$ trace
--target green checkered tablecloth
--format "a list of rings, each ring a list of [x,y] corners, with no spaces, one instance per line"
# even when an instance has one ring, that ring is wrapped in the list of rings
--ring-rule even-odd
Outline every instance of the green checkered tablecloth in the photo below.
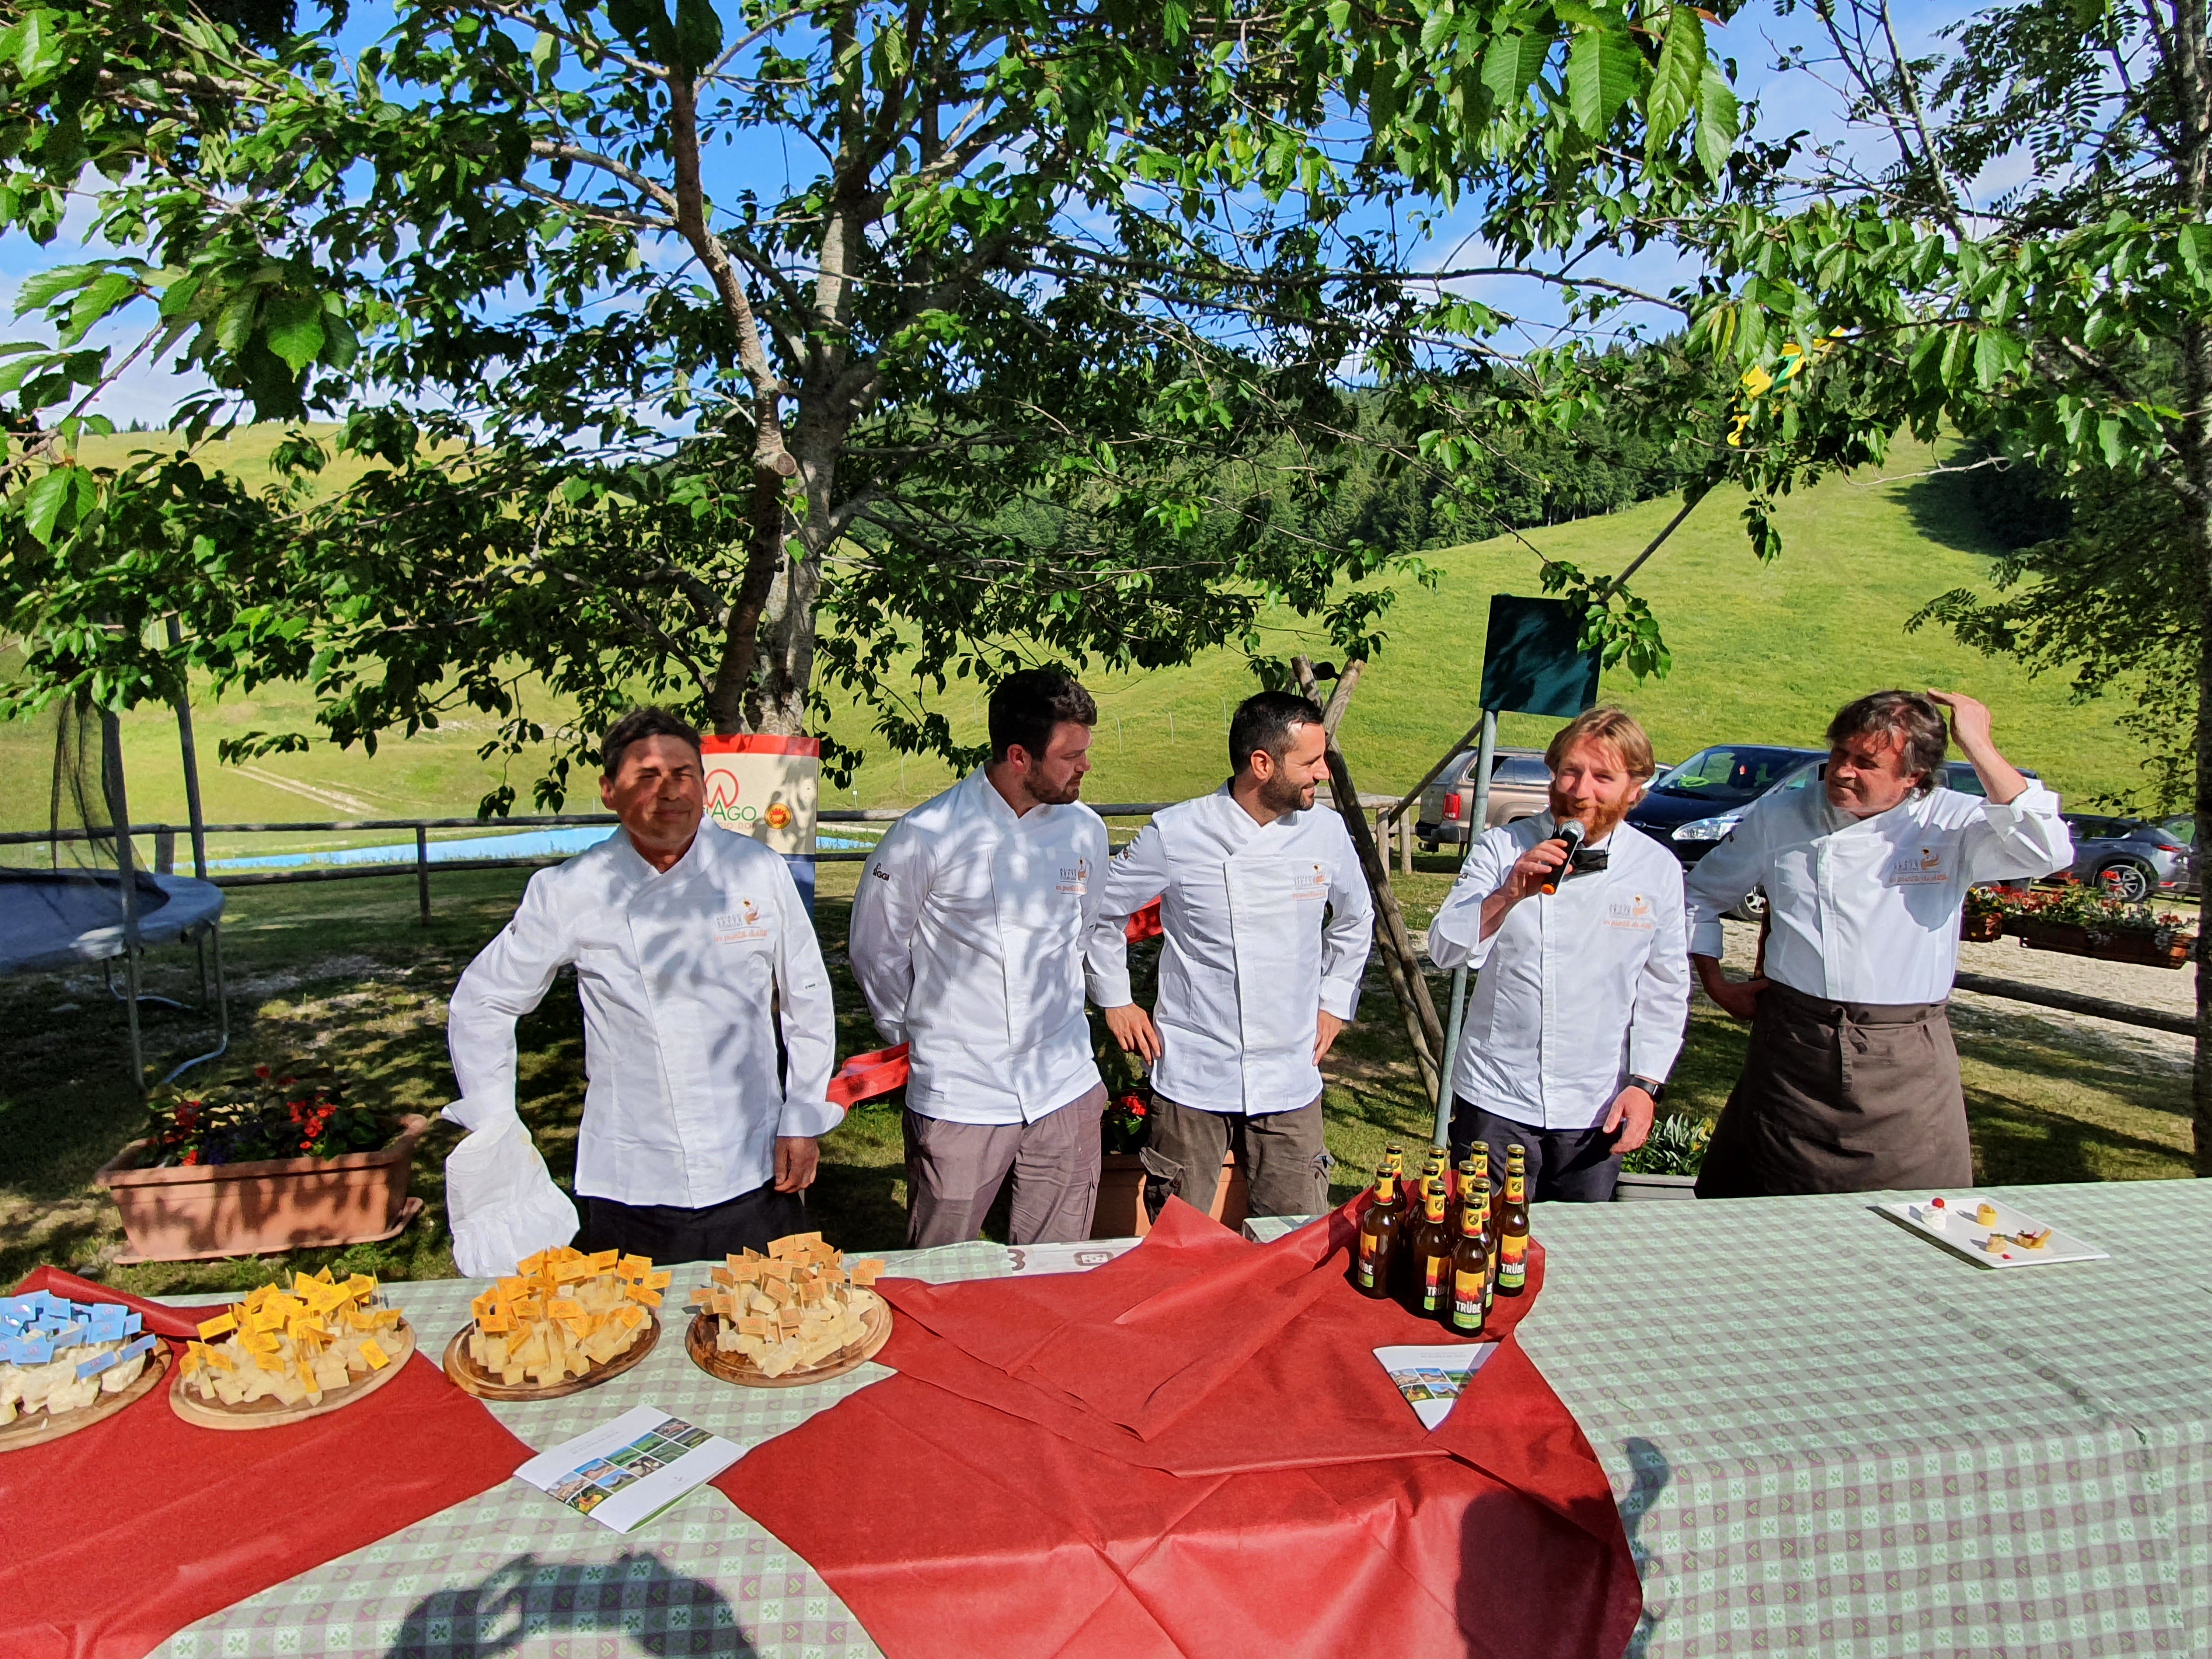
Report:
[[[516,1480],[248,1599],[179,1632],[156,1652],[171,1659],[483,1659],[514,1654],[533,1659],[631,1659],[635,1656],[777,1656],[777,1659],[872,1659],[880,1650],[818,1575],[712,1488],[699,1489],[625,1538]],[[510,1430],[540,1450],[647,1402],[750,1449],[889,1373],[872,1363],[831,1382],[791,1389],[743,1389],[714,1379],[690,1362],[683,1343],[684,1295],[707,1279],[707,1264],[676,1265],[670,1316],[655,1350],[624,1376],[554,1402],[487,1405]],[[467,1318],[467,1304],[486,1281],[448,1280],[388,1285],[433,1360]],[[885,1256],[890,1271],[939,1283],[1000,1276],[1012,1266],[1005,1246],[975,1243]]]
[[[1533,1228],[1549,1252],[1543,1297],[1520,1328],[1522,1344],[1580,1423],[1607,1471],[1642,1571],[1648,1611],[1630,1652],[1690,1659],[1749,1653],[1993,1656],[2212,1655],[2212,1182],[1990,1188],[1990,1194],[2111,1253],[2112,1261],[1999,1271],[1975,1266],[1872,1211],[1886,1194],[1692,1203],[1538,1206]],[[1255,1221],[1248,1231],[1267,1239],[1288,1224]]]
[[[1584,1429],[1610,1476],[1645,1583],[1647,1613],[1631,1653],[1686,1658],[1759,1652],[1904,1656],[2212,1655],[2212,1183],[2179,1182],[1992,1189],[2027,1212],[2112,1252],[2111,1261],[2001,1272],[1977,1267],[1870,1212],[1876,1196],[1537,1208],[1535,1230],[1551,1253],[1544,1295],[1521,1330],[1524,1346]],[[875,1655],[869,1637],[817,1574],[712,1491],[697,1492],[624,1540],[514,1481],[201,1621],[164,1645],[167,1656],[489,1656]],[[541,1449],[647,1401],[750,1447],[884,1374],[874,1365],[817,1389],[736,1389],[696,1371],[672,1334],[625,1379],[556,1402],[490,1407],[526,1443]],[[939,1281],[993,1277],[1016,1266],[1005,1248],[977,1243],[890,1259],[893,1271]],[[390,1287],[436,1353],[479,1285],[450,1281]],[[1289,1224],[1259,1221],[1249,1231],[1273,1237]]]

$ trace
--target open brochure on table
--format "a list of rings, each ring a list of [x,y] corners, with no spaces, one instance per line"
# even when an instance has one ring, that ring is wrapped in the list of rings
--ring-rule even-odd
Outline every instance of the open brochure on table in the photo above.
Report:
[[[1444,1420],[1469,1379],[1498,1349],[1496,1341],[1472,1345],[1385,1346],[1372,1351],[1425,1427],[1432,1430]]]
[[[648,1404],[632,1409],[597,1429],[558,1445],[521,1465],[517,1477],[614,1530],[626,1534],[724,1470],[741,1455],[741,1448]]]

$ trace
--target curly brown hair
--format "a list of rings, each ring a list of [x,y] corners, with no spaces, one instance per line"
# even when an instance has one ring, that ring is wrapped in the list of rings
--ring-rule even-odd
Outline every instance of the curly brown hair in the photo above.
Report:
[[[1826,736],[1832,749],[1854,736],[1887,735],[1901,748],[1905,769],[1920,774],[1914,792],[1923,795],[1937,786],[1949,744],[1949,732],[1941,708],[1925,696],[1893,688],[1866,695],[1842,708],[1830,723]]]

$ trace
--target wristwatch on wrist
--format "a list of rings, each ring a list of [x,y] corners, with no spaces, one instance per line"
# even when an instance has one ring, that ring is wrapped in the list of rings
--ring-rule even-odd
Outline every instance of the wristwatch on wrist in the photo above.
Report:
[[[1629,1084],[1646,1092],[1656,1104],[1662,1099],[1666,1092],[1667,1085],[1663,1081],[1632,1074],[1627,1079]]]

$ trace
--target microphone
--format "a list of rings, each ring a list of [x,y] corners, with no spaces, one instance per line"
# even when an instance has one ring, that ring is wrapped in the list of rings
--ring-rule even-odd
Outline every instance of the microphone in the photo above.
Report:
[[[1560,825],[1554,838],[1565,843],[1569,860],[1549,875],[1540,887],[1540,892],[1546,896],[1555,895],[1559,882],[1572,871],[1574,857],[1587,836],[1587,831],[1581,821],[1571,819]]]

